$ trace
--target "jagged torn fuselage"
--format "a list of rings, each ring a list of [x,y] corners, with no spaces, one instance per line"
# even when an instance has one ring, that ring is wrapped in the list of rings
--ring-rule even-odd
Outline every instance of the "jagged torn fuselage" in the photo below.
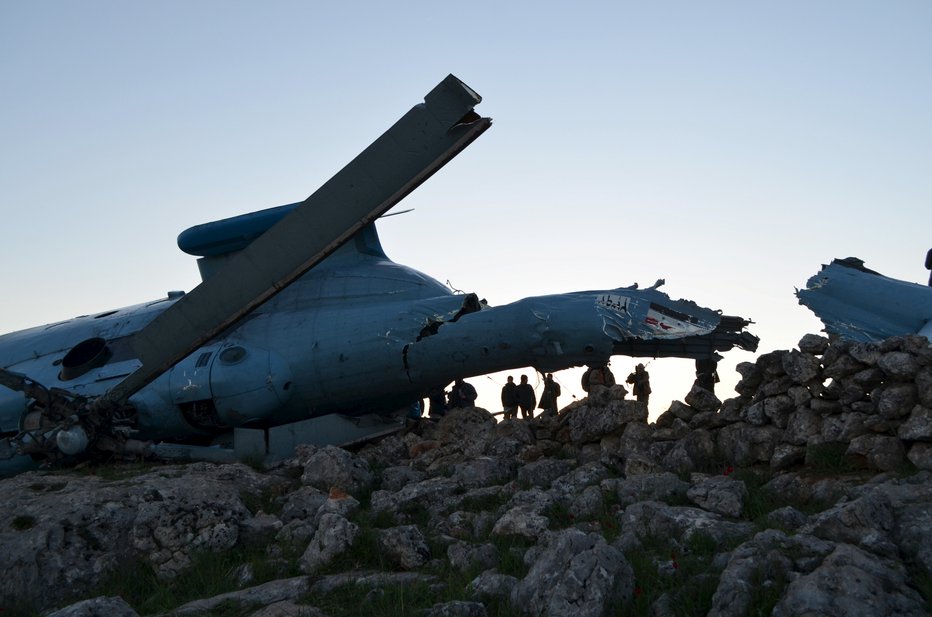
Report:
[[[373,224],[367,226],[325,260],[218,337],[193,353],[129,399],[138,412],[139,439],[174,439],[241,426],[275,425],[333,412],[393,411],[424,397],[428,391],[460,378],[529,366],[548,371],[607,361],[611,355],[702,357],[737,346],[753,350],[758,340],[742,329],[749,323],[680,299],[675,301],[655,289],[620,288],[531,297],[498,308],[482,304],[474,294],[455,294],[433,278],[387,259]],[[99,396],[140,364],[132,354],[131,337],[176,300],[168,299],[0,337],[0,365],[43,383],[89,397]],[[179,247],[201,257],[198,264],[204,277],[291,210],[293,204],[191,228],[179,236]],[[74,378],[62,381],[59,367],[62,357],[77,344],[95,337],[107,341],[107,361]],[[0,429],[14,432],[24,407],[23,395],[0,388]]]
[[[891,337],[918,333],[932,338],[932,287],[890,278],[864,267],[864,261],[850,257],[845,259],[835,259],[807,281],[806,289],[795,292],[801,304],[807,306],[823,322],[826,332],[861,342],[878,341]]]

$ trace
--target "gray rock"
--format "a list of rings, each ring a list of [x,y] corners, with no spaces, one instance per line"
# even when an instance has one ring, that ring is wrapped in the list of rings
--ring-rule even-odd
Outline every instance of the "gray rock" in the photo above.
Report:
[[[798,343],[798,347],[801,352],[816,355],[822,355],[827,350],[829,343],[828,338],[820,335],[812,334],[807,334],[802,337]]]
[[[690,485],[671,472],[658,472],[638,475],[624,479],[615,478],[604,480],[601,485],[604,491],[614,491],[620,504],[626,506],[642,501],[682,502],[686,497],[686,492]]]
[[[906,459],[906,452],[901,441],[895,437],[882,435],[862,435],[851,440],[850,444],[846,452],[847,455],[859,455],[865,458],[869,467],[883,471],[894,471],[902,467]]]
[[[299,561],[299,566],[302,572],[312,574],[330,563],[336,558],[346,552],[352,545],[359,533],[359,527],[337,514],[327,513],[321,519],[317,531]]]
[[[479,568],[486,570],[494,567],[498,562],[498,551],[493,544],[485,544],[477,545],[465,542],[456,542],[447,547],[447,558],[453,568],[460,570],[467,570],[473,568]]]
[[[806,447],[783,443],[775,446],[770,463],[770,468],[775,471],[782,471],[804,463],[806,456]]]
[[[614,602],[631,597],[634,587],[634,573],[621,551],[609,546],[599,534],[586,534],[573,528],[546,535],[541,543],[539,551],[526,577],[515,586],[511,596],[513,605],[521,607],[527,613],[552,617],[601,617]]]
[[[513,460],[504,460],[485,456],[484,456],[454,464],[452,479],[462,486],[470,488],[504,484],[514,477],[517,466],[517,462]]]
[[[573,463],[564,459],[551,459],[547,458],[529,463],[519,468],[517,475],[519,482],[528,485],[544,488],[548,488],[553,481],[571,471],[573,467]]]
[[[911,446],[907,455],[908,460],[919,469],[926,470],[932,470],[932,443],[922,442],[918,442]]]
[[[841,503],[813,517],[803,531],[823,539],[857,545],[881,554],[895,553],[897,549],[890,541],[890,535],[894,528],[894,512],[890,499],[884,492],[874,490],[850,502]]]
[[[797,445],[806,445],[811,436],[820,434],[822,426],[822,415],[818,414],[806,407],[802,407],[797,409],[789,416],[783,438],[786,442]]]
[[[296,519],[302,520],[307,519],[313,519],[316,515],[320,507],[327,501],[328,495],[327,493],[311,486],[303,486],[289,493],[286,498],[279,516],[283,523],[288,523]]]
[[[120,597],[98,597],[81,601],[64,608],[48,613],[45,617],[139,617],[138,613]]]
[[[532,506],[517,506],[510,509],[498,519],[491,532],[493,536],[520,536],[528,539],[536,540],[547,531],[549,524],[549,519]]]
[[[721,408],[722,401],[711,392],[695,384],[694,384],[684,399],[687,405],[691,408],[700,412],[714,412]],[[682,418],[688,422],[690,418]]]
[[[409,570],[421,567],[430,560],[430,550],[425,537],[418,527],[414,525],[407,525],[382,530],[378,532],[377,544],[383,555],[391,562],[402,569]]]
[[[424,612],[424,617],[487,617],[488,614],[484,605],[479,602],[457,601],[436,604]]]
[[[395,466],[384,469],[382,473],[381,489],[392,492],[400,491],[406,485],[422,481],[428,477],[426,473],[407,465]]]
[[[748,497],[748,492],[744,482],[732,478],[728,476],[714,476],[705,478],[691,486],[686,493],[691,501],[705,510],[733,518],[739,517],[743,512],[745,503]]]
[[[799,535],[791,536],[776,530],[765,530],[731,552],[728,562],[720,577],[718,586],[712,598],[712,607],[707,617],[743,617],[748,615],[756,592],[766,589],[780,588],[789,580],[802,573],[812,572],[833,549],[833,544],[812,537]]]
[[[801,615],[821,615],[835,617],[875,617],[879,615],[896,615],[900,617],[913,617],[928,616],[923,600],[915,590],[911,588],[904,568],[898,564],[878,559],[851,545],[839,544],[817,569],[791,582],[773,612],[773,617],[793,617]]]
[[[909,415],[918,399],[916,385],[912,383],[894,383],[894,384],[883,387],[877,395],[872,394],[871,398],[876,400],[878,412],[885,418],[899,418]]]
[[[169,617],[191,616],[209,614],[221,605],[230,603],[241,606],[260,605],[266,605],[289,600],[294,601],[307,594],[310,590],[309,578],[305,576],[299,576],[291,578],[271,581],[260,585],[186,603],[170,612]]]
[[[325,446],[315,451],[303,460],[303,472],[301,479],[303,484],[309,485],[324,491],[329,491],[331,487],[336,487],[351,494],[361,491],[372,482],[373,476],[366,460],[336,446]]]
[[[518,583],[518,579],[512,576],[501,574],[493,570],[487,570],[471,581],[467,587],[467,592],[471,598],[482,601],[497,600],[508,599]]]
[[[746,537],[751,534],[754,528],[753,524],[745,522],[732,522],[724,520],[720,515],[697,508],[682,506],[671,506],[655,501],[643,501],[628,506],[618,517],[621,528],[642,540],[657,538],[679,542],[687,541],[697,534],[706,534],[719,544],[725,544]]]
[[[913,381],[921,367],[916,358],[911,354],[900,351],[884,353],[878,360],[877,365],[889,378],[899,381]]]
[[[605,435],[621,431],[627,422],[646,422],[648,413],[646,406],[635,401],[626,401],[612,400],[604,407],[591,406],[578,408],[568,415],[572,441],[579,443],[597,441]]]
[[[820,377],[822,368],[820,360],[813,355],[796,350],[792,350],[783,356],[782,360],[785,373],[797,384],[806,384]]]
[[[738,466],[750,466],[756,463],[769,463],[775,447],[783,437],[783,430],[773,426],[756,427],[747,425],[743,423],[736,423],[725,427],[718,431],[717,440],[718,453],[727,461]]]
[[[917,404],[913,408],[907,420],[901,424],[897,431],[897,435],[900,439],[908,441],[932,441],[932,409]]]
[[[716,456],[716,448],[712,437],[708,430],[698,429],[691,431],[681,439],[677,441],[671,451],[667,453],[662,462],[663,467],[677,473],[683,474],[692,472],[698,469],[707,469],[713,466]]]

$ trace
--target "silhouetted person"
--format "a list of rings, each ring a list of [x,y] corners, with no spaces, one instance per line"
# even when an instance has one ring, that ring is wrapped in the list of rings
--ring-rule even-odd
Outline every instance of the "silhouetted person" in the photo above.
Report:
[[[607,364],[588,368],[583,374],[581,384],[584,391],[589,392],[592,385],[602,385],[608,387],[614,386],[616,382],[613,374]]]
[[[507,381],[501,391],[501,400],[503,408],[503,419],[513,419],[517,417],[517,411],[519,404],[519,400],[517,386],[514,382],[512,376],[508,376]]]
[[[932,286],[932,248],[927,253],[925,261],[925,265],[926,269],[930,270],[930,276],[928,284],[930,286]]]
[[[522,413],[522,417],[525,419],[533,418],[533,413],[537,400],[533,387],[528,383],[528,379],[526,375],[521,375],[520,379],[520,383],[517,387],[518,403]]]
[[[444,415],[448,409],[446,398],[447,393],[444,388],[436,388],[428,392],[429,408],[429,416],[433,418],[438,418]]]
[[[546,412],[556,412],[558,408],[557,400],[561,392],[560,385],[555,382],[552,374],[547,374],[545,378],[544,388],[540,400],[539,407]]]
[[[645,366],[639,363],[631,374],[630,373],[625,382],[633,385],[632,392],[638,401],[648,405],[651,389],[649,379],[649,373],[645,370]]]
[[[450,392],[449,398],[450,408],[464,408],[473,407],[477,398],[477,393],[474,387],[460,378],[457,378]]]
[[[695,363],[696,367],[696,377],[695,384],[714,394],[715,383],[719,382],[719,377],[717,371],[717,365],[718,361],[721,357],[716,354],[709,358],[704,358],[696,359]]]

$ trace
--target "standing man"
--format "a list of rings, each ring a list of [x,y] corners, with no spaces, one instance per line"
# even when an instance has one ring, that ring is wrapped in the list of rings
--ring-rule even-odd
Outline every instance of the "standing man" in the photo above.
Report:
[[[474,387],[466,382],[461,378],[457,378],[450,392],[450,408],[466,408],[473,407],[477,397],[477,392]]]
[[[517,418],[517,411],[519,403],[517,388],[512,376],[508,376],[507,381],[501,391],[501,400],[503,408],[503,419],[513,419]]]
[[[651,391],[649,380],[649,373],[645,370],[645,366],[639,363],[636,367],[634,372],[627,377],[626,382],[633,385],[633,393],[637,400],[647,405]]]
[[[925,261],[925,265],[926,269],[930,270],[929,286],[932,286],[932,248],[927,253]]]
[[[523,419],[529,419],[533,418],[533,414],[536,403],[536,395],[532,386],[528,383],[528,379],[526,375],[520,375],[520,383],[517,387],[518,401],[519,406],[522,412]]]
[[[552,374],[547,374],[545,378],[544,388],[541,397],[539,406],[545,413],[551,411],[555,414],[558,408],[557,399],[561,392],[560,385],[555,382]]]

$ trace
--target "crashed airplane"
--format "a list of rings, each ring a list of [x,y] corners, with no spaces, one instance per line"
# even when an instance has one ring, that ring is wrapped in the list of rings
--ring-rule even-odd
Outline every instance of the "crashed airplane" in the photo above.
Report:
[[[534,297],[492,308],[473,294],[457,294],[429,276],[388,259],[379,240],[374,221],[488,129],[492,122],[473,111],[482,98],[452,74],[306,201],[196,226],[179,235],[179,248],[197,257],[203,281],[189,293],[174,293],[157,300],[0,336],[0,473],[11,473],[40,464],[68,463],[95,455],[173,459],[275,458],[288,456],[296,443],[345,444],[394,431],[429,392],[460,378],[527,366],[550,372],[576,366],[605,364],[613,354],[701,359],[732,348],[756,349],[758,339],[744,329],[751,321],[670,297],[654,288],[627,287]]]
[[[894,336],[920,334],[932,340],[932,287],[890,278],[866,268],[862,260],[852,257],[835,259],[807,281],[806,289],[796,291],[799,303],[809,308],[823,322],[826,332],[860,342],[876,342]]]

